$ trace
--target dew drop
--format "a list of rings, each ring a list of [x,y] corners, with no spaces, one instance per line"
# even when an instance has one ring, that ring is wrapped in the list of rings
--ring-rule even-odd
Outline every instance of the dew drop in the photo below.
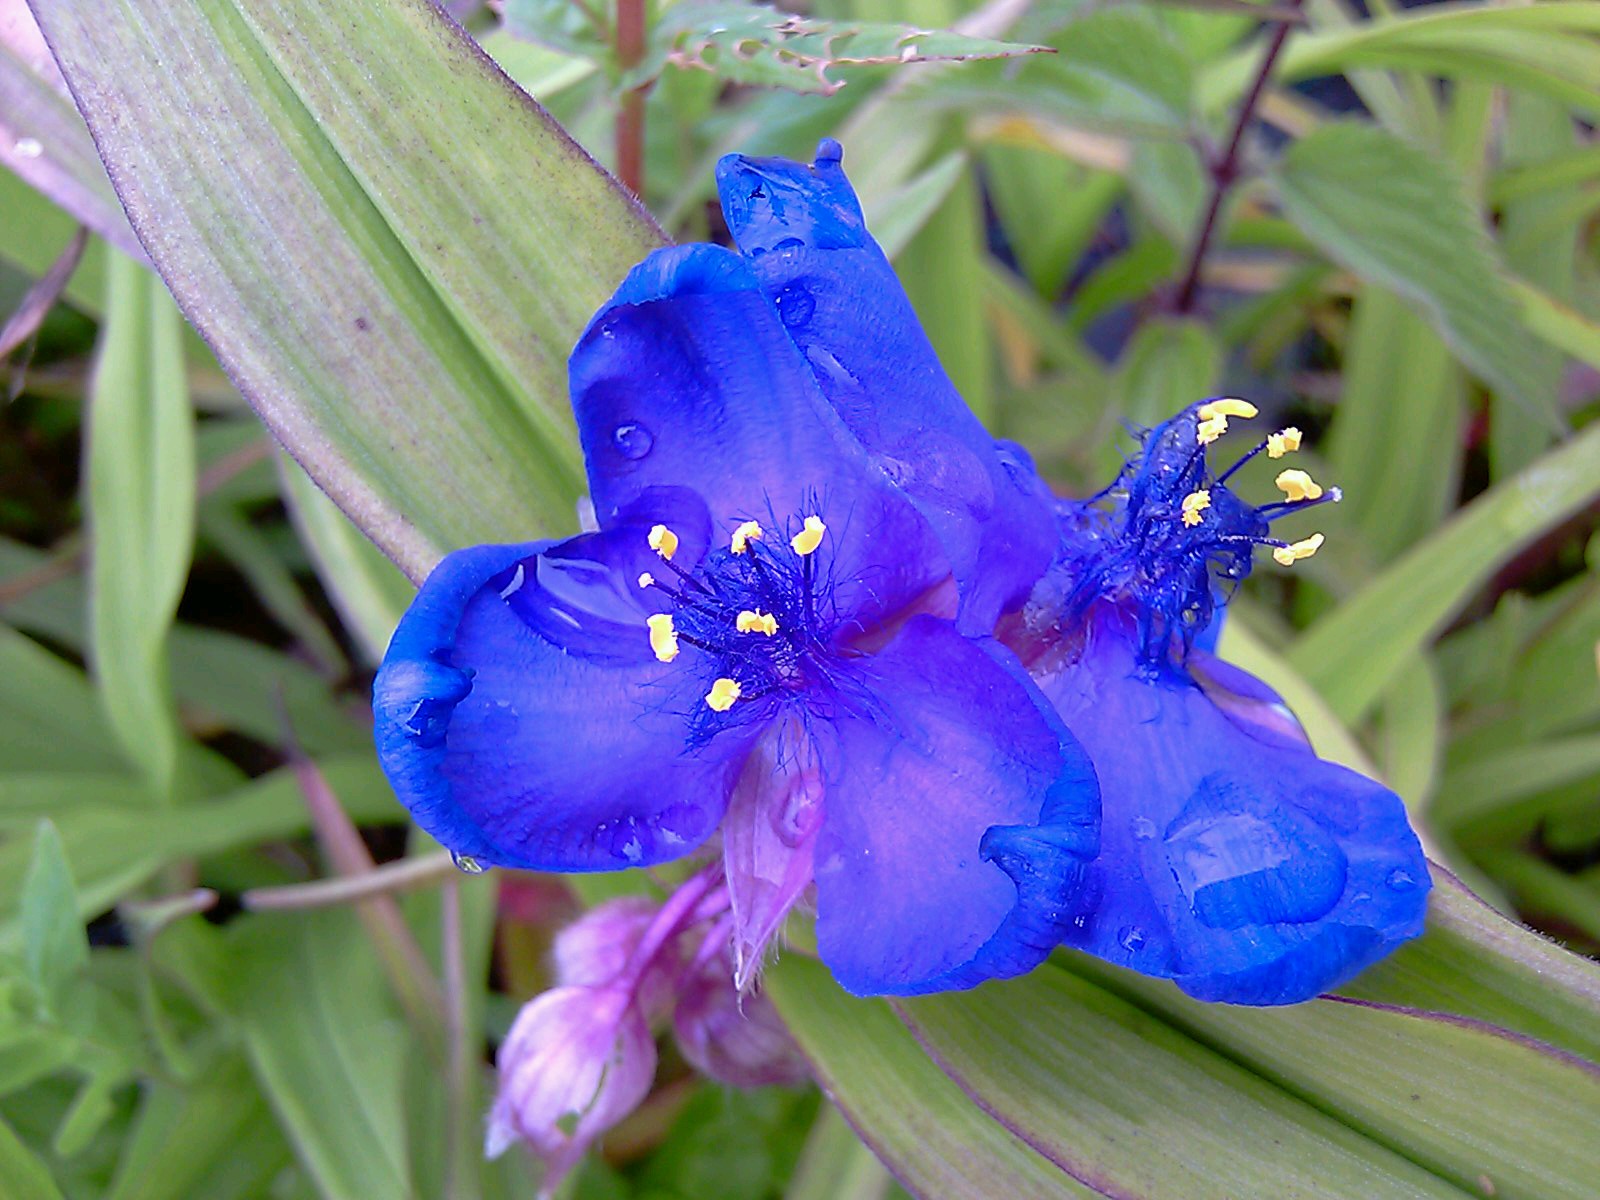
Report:
[[[806,324],[815,313],[816,303],[810,291],[803,284],[793,283],[781,290],[775,298],[781,320],[786,327],[793,328]]]
[[[452,701],[436,698],[424,698],[418,702],[402,723],[401,727],[405,733],[414,738],[424,747],[434,747],[444,742],[451,715],[455,706]]]
[[[37,138],[25,137],[18,140],[14,145],[14,152],[18,158],[32,159],[40,157],[43,152],[43,145]]]
[[[629,422],[617,426],[612,433],[613,442],[620,454],[631,460],[640,460],[650,453],[654,443],[654,437],[647,428],[637,423]]]
[[[1405,870],[1397,868],[1388,875],[1386,881],[1388,888],[1397,891],[1409,891],[1416,887],[1416,879]]]
[[[1135,953],[1142,948],[1145,943],[1145,936],[1137,927],[1128,926],[1121,929],[1118,934],[1118,944],[1129,953]]]
[[[482,874],[486,868],[471,856],[451,851],[452,861],[456,868],[463,873],[470,875]]]
[[[1155,837],[1158,831],[1154,822],[1144,817],[1137,817],[1132,823],[1132,830],[1135,838],[1141,840],[1149,840]]]

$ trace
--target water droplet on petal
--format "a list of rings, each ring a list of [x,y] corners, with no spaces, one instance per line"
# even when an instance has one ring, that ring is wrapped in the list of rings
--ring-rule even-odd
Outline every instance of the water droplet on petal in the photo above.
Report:
[[[455,707],[455,700],[425,698],[418,701],[401,725],[404,732],[415,739],[424,747],[433,747],[441,744],[445,739],[450,719]]]
[[[786,327],[793,328],[806,324],[815,313],[816,303],[810,291],[800,283],[792,283],[780,291],[775,298],[781,320]]]
[[[1154,838],[1157,834],[1158,830],[1154,822],[1144,817],[1137,817],[1132,823],[1133,834],[1136,839],[1147,840]]]
[[[1122,948],[1130,953],[1135,953],[1141,949],[1145,943],[1145,936],[1139,929],[1129,926],[1121,929],[1118,934],[1118,942]]]
[[[632,422],[617,425],[612,434],[613,442],[617,449],[625,458],[636,461],[642,459],[651,452],[654,441],[653,434],[642,425]]]
[[[462,854],[452,851],[451,855],[452,861],[456,868],[465,874],[472,875],[482,874],[486,868],[471,856]]]
[[[14,145],[14,152],[17,157],[29,159],[38,158],[43,152],[43,145],[37,138],[26,137],[18,140]]]
[[[1409,891],[1417,886],[1415,878],[1407,871],[1397,868],[1388,875],[1386,881],[1388,888],[1397,891]]]

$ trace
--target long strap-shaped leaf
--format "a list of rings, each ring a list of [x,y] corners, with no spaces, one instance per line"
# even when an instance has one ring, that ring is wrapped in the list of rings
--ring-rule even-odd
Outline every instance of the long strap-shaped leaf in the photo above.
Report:
[[[569,526],[581,479],[566,397],[565,356],[587,319],[634,261],[662,239],[646,214],[427,0],[356,0],[334,5],[283,0],[31,1],[140,238],[190,320],[201,330],[240,389],[310,475],[414,578],[425,572],[443,550],[475,542],[524,538]]]

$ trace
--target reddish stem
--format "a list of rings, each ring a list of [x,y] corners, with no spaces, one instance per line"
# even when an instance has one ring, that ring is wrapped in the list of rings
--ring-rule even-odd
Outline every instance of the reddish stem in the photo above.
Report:
[[[623,94],[616,122],[615,143],[617,174],[621,182],[637,196],[643,195],[644,155],[645,87],[637,87]],[[619,69],[624,76],[642,61],[646,46],[646,15],[645,0],[617,0],[614,48]]]

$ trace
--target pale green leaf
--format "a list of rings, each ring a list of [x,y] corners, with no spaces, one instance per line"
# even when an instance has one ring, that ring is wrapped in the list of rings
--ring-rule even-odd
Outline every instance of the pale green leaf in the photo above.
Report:
[[[1525,338],[1519,335],[1517,307],[1479,219],[1468,204],[1460,184],[1441,163],[1376,126],[1353,122],[1325,124],[1292,144],[1272,173],[1286,214],[1326,255],[1365,279],[1396,292],[1418,306],[1467,366],[1497,389],[1514,398],[1546,424],[1555,424],[1554,399],[1529,385],[1535,364]]]
[[[70,0],[36,0],[35,9],[151,256],[235,383],[298,460],[356,522],[416,578],[450,547],[568,529],[581,478],[566,395],[565,356],[589,317],[630,266],[661,240],[641,211],[432,4],[422,0],[375,0],[356,8],[243,0],[147,4],[125,0],[87,10]]]
[[[30,639],[5,626],[0,626],[0,756],[12,771],[65,769],[112,771],[126,766],[96,696],[83,674]]]
[[[1512,280],[1510,285],[1526,328],[1549,344],[1600,371],[1600,323],[1555,299],[1536,286],[1524,280]]]
[[[86,968],[89,958],[89,944],[80,916],[76,890],[59,833],[49,820],[39,823],[33,840],[31,860],[21,888],[20,916],[24,962],[30,979],[53,1006],[59,1000],[65,988]]]
[[[92,660],[107,714],[123,750],[145,773],[158,797],[172,794],[182,732],[178,728],[167,668],[166,639],[189,568],[193,539],[195,488],[193,421],[185,384],[179,316],[160,281],[123,256],[113,256],[106,316],[90,397],[86,487],[90,540]]]
[[[15,1133],[4,1120],[0,1120],[0,1175],[6,1182],[8,1200],[62,1200],[62,1194],[52,1178],[47,1166]]]
[[[1302,635],[1289,651],[1290,661],[1317,689],[1344,720],[1355,720],[1380,696],[1392,678],[1490,578],[1495,570],[1533,539],[1591,501],[1600,488],[1600,425],[1589,427],[1512,478],[1474,499],[1437,532],[1425,539]]]
[[[1231,1061],[1226,1046],[1210,1049],[1161,1018],[1065,970],[1049,967],[980,991],[918,998],[896,1005],[917,1038],[950,1077],[1042,1155],[1111,1194],[1210,1200],[1285,1194],[1339,1200],[1360,1196],[1460,1199],[1465,1194],[1398,1153]]]
[[[823,1088],[861,1136],[915,1195],[943,1200],[1053,1200],[1098,1198],[1101,1193],[1069,1176],[988,1117],[919,1048],[884,1001],[848,998],[819,963],[790,953],[767,973],[767,988],[811,1063]]]
[[[398,621],[417,590],[388,559],[383,556],[293,461],[280,456],[278,464],[284,498],[294,525],[311,554],[320,579],[346,627],[357,640],[369,666],[379,663]]]

